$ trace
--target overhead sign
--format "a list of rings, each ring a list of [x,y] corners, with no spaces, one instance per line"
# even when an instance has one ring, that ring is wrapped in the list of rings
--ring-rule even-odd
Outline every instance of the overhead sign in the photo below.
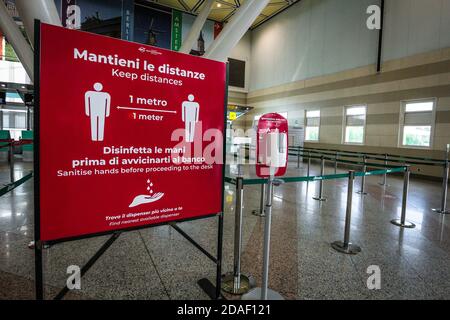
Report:
[[[49,25],[41,24],[40,34],[39,127],[39,173],[40,201],[39,205],[41,241],[53,241],[207,216],[220,212],[222,206],[224,106],[226,81],[226,64],[143,45]]]
[[[24,96],[24,102],[26,106],[33,106],[34,104],[34,98],[33,94],[29,93],[25,93]]]
[[[257,132],[257,157],[256,172],[259,177],[265,178],[285,175],[287,169],[288,159],[288,121],[282,115],[275,113],[264,114],[259,120]]]
[[[231,112],[230,110],[228,117],[230,121],[235,121],[237,118],[237,113],[235,112]]]

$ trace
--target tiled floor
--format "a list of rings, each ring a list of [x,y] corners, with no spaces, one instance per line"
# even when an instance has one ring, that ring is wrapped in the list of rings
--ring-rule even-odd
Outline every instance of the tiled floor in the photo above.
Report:
[[[429,209],[440,205],[440,183],[412,179],[407,218],[418,225],[416,229],[404,230],[392,225],[389,221],[399,216],[401,207],[402,179],[398,177],[389,177],[390,188],[379,187],[380,177],[369,177],[367,181],[368,196],[354,195],[351,240],[362,247],[362,252],[355,256],[346,256],[336,252],[330,247],[330,243],[343,238],[347,184],[345,180],[326,182],[324,192],[329,201],[321,204],[311,198],[316,194],[317,183],[286,184],[276,188],[273,213],[271,257],[270,287],[278,291],[287,299],[450,299],[450,218],[433,213]],[[214,280],[215,267],[212,263],[174,230],[165,226],[123,234],[89,271],[82,280],[82,290],[69,293],[67,299],[208,299],[195,282],[204,276]],[[33,235],[32,180],[0,198],[0,299],[30,299],[34,297],[34,253],[27,246]],[[51,298],[66,282],[68,266],[84,264],[109,237],[100,237],[52,246],[44,254],[46,297]],[[245,187],[242,272],[253,276],[260,284],[264,220],[250,213],[259,206],[259,186]],[[234,219],[234,186],[227,186],[224,238],[224,272],[232,271]],[[180,224],[195,239],[211,252],[215,253],[217,218]],[[381,268],[381,290],[369,290],[366,285],[369,275],[366,270],[373,265]],[[0,167],[0,183],[7,182],[9,175],[7,165]],[[17,177],[32,167],[28,164],[17,164]]]

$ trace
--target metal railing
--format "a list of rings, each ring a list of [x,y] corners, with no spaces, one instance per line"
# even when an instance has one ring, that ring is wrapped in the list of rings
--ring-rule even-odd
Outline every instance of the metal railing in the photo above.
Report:
[[[450,214],[450,212],[447,208],[448,188],[449,171],[450,167],[449,163],[450,143],[446,150],[446,155],[444,159],[424,158],[398,155],[374,153],[367,153],[347,151],[331,149],[296,147],[289,147],[289,155],[297,157],[298,168],[299,166],[301,157],[308,158],[308,176],[310,171],[311,159],[322,159],[322,156],[327,161],[334,162],[335,173],[337,173],[338,163],[347,163],[349,162],[341,158],[355,158],[359,160],[362,159],[362,171],[366,170],[368,166],[374,164],[368,164],[366,160],[372,160],[384,162],[384,167],[388,168],[390,163],[394,163],[411,166],[417,165],[441,167],[443,168],[441,208],[437,209],[432,209],[432,211],[443,214]],[[365,195],[365,177],[361,177],[361,187],[360,194]],[[383,181],[379,184],[387,187],[387,174],[383,174]]]

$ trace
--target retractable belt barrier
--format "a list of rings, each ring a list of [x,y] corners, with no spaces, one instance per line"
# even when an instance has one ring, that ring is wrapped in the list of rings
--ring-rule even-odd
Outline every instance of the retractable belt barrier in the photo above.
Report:
[[[364,171],[366,167],[375,165],[366,163],[367,160],[383,161],[385,168],[389,167],[389,163],[397,163],[410,166],[414,165],[435,166],[443,168],[442,193],[441,208],[437,209],[432,209],[432,211],[442,214],[450,214],[450,210],[447,210],[448,184],[450,166],[449,162],[450,144],[446,147],[445,159],[424,158],[386,154],[372,153],[366,153],[328,149],[315,148],[295,147],[289,147],[290,152],[289,155],[298,157],[298,167],[300,167],[300,158],[303,157],[308,158],[308,174],[309,176],[310,159],[322,159],[322,165],[321,163],[322,168],[324,159],[327,161],[334,161],[335,173],[337,173],[337,163],[350,163],[347,161],[342,159],[341,157],[364,159],[361,165]],[[360,194],[365,195],[366,193],[364,189],[365,185],[365,176],[363,176],[361,180],[361,189]],[[387,172],[383,176],[383,181],[379,183],[382,186],[388,186],[387,181]]]
[[[313,176],[295,177],[284,177],[277,180],[281,180],[285,183],[311,182],[315,181],[345,179],[349,177],[349,173],[340,173],[342,174],[337,174]],[[354,172],[355,177],[369,176],[373,176],[380,175],[386,173],[390,174],[391,173],[405,172],[407,166],[399,166],[394,168],[386,169],[382,169],[373,171],[361,172]],[[246,179],[238,177],[236,178],[230,177],[226,177],[224,182],[231,184],[236,185],[238,184],[238,180],[242,179],[242,185],[257,185],[266,184],[268,181],[268,179],[262,179],[252,178]],[[377,165],[369,163],[368,166]]]
[[[292,156],[297,156],[301,157],[306,155],[304,154],[314,154],[334,156],[335,157],[330,157],[330,161],[337,159],[339,163],[341,159],[338,157],[357,158],[361,159],[365,157],[366,159],[382,161],[386,161],[397,163],[421,165],[434,166],[442,166],[445,164],[445,160],[431,160],[425,159],[422,161],[413,161],[416,160],[421,160],[419,159],[415,159],[414,158],[412,162],[408,157],[398,157],[398,159],[388,158],[393,156],[386,155],[383,157],[373,156],[365,154],[347,154],[344,152],[338,152],[334,153],[330,152],[325,152],[310,150],[305,149],[305,151],[298,150],[297,153],[288,153]]]
[[[417,160],[435,162],[439,162],[443,164],[444,164],[445,160],[445,159],[423,158],[419,157],[405,156],[388,154],[378,153],[367,153],[351,151],[346,151],[334,149],[313,148],[297,147],[289,147],[290,150],[301,150],[312,151],[327,152],[338,153],[341,155],[358,155],[361,157],[365,155],[367,156],[371,156],[380,160],[384,160],[383,156],[384,158],[387,154],[390,158],[399,158],[405,160]]]
[[[315,176],[311,176],[308,169],[308,176],[296,177],[285,177],[277,179],[283,183],[295,183],[319,181],[322,182],[328,180],[348,179],[349,183],[347,205],[347,210],[344,234],[344,241],[338,241],[331,244],[334,249],[342,253],[349,254],[356,254],[362,250],[358,247],[350,242],[351,208],[353,193],[353,184],[355,177],[361,177],[381,175],[395,173],[404,173],[404,184],[402,202],[402,209],[400,219],[391,221],[392,224],[404,228],[413,228],[416,226],[406,220],[407,201],[409,189],[410,166],[391,166],[386,169],[384,164],[365,162],[358,162],[340,159],[338,160],[341,162],[354,165],[364,165],[368,168],[373,167],[377,169],[370,171],[365,170],[358,172],[352,170],[346,173],[328,174],[324,174],[324,170],[320,170],[323,174]],[[235,211],[236,217],[234,247],[234,262],[233,275],[229,276],[225,281],[229,283],[226,292],[233,294],[240,295],[245,294],[250,289],[252,277],[248,276],[242,274],[240,261],[241,257],[242,227],[244,187],[252,185],[262,185],[260,206],[264,205],[264,186],[269,183],[269,179],[259,178],[250,178],[225,176],[225,182],[236,187],[236,196]],[[321,159],[323,161],[331,159],[330,157],[320,156],[311,156],[311,158]],[[264,209],[260,208],[259,216],[264,216]],[[324,199],[321,191],[317,198]]]

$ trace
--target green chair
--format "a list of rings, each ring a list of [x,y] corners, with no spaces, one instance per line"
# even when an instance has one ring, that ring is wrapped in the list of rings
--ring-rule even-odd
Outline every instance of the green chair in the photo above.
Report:
[[[9,150],[9,146],[3,147],[2,146],[6,145],[6,143],[0,141],[0,161],[3,162],[7,162],[8,160]],[[7,140],[11,139],[10,133],[9,130],[0,130],[0,140]]]
[[[23,161],[24,161],[28,162],[33,161],[33,144],[25,144],[27,145],[22,145],[23,157]],[[25,140],[33,140],[33,131],[22,131],[22,139]]]
[[[33,131],[22,131],[22,139],[25,140],[33,140]],[[23,145],[22,148],[23,151],[33,151],[33,144],[25,144],[27,145]]]

